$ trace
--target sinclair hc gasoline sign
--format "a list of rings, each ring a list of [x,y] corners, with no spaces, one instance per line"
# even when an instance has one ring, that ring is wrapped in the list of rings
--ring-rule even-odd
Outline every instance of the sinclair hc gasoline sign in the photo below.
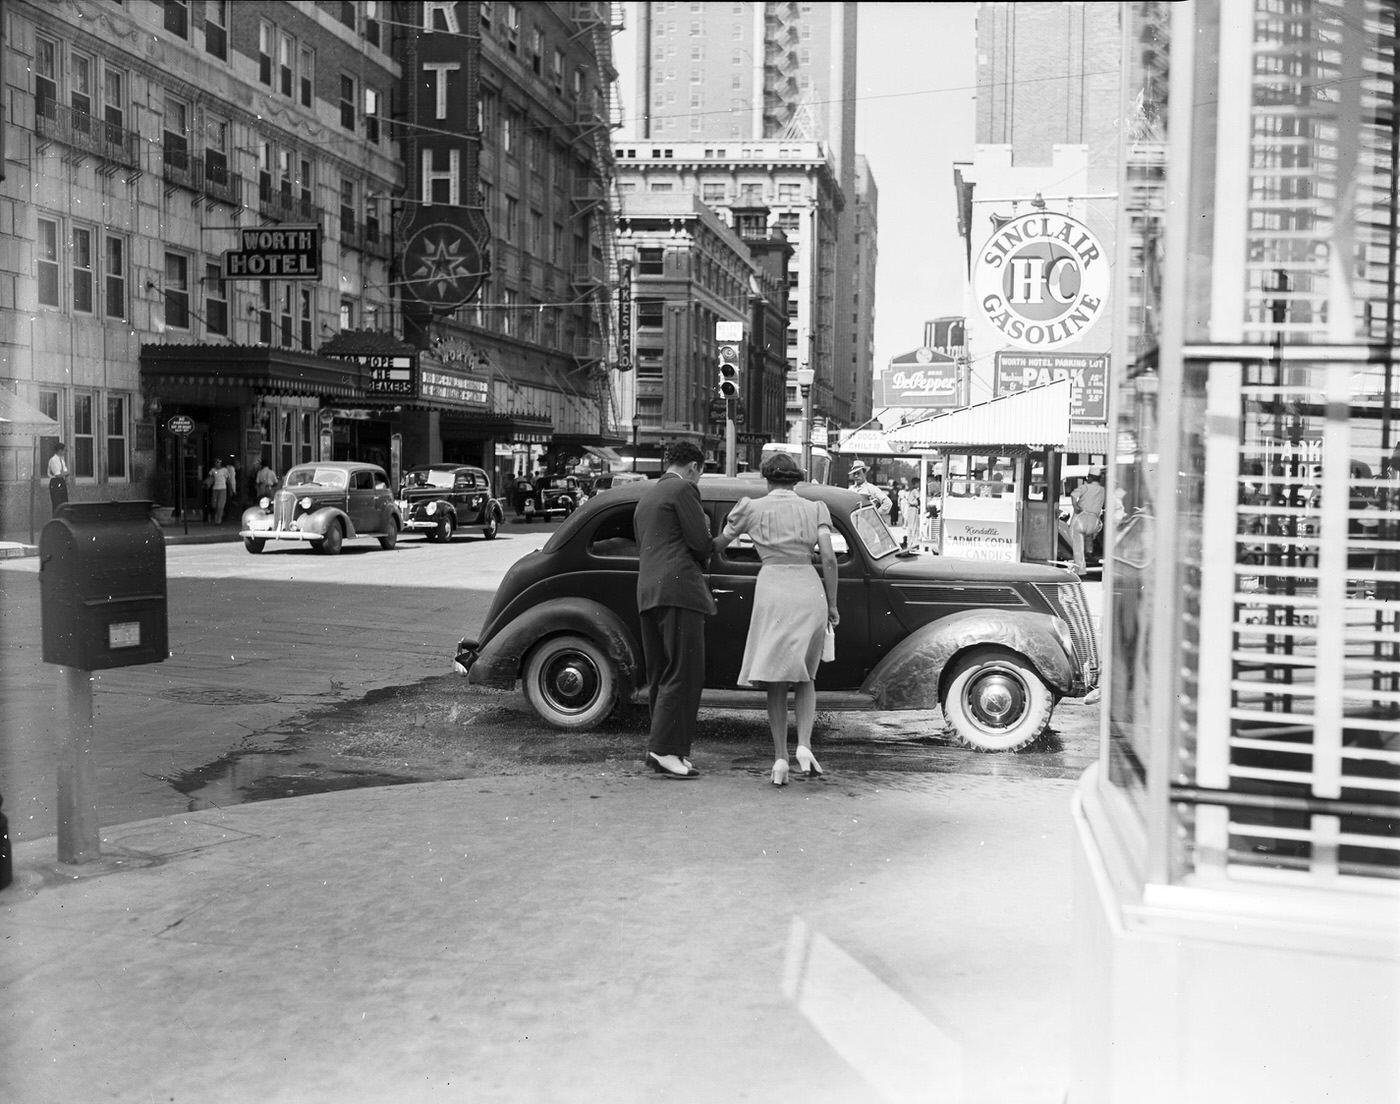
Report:
[[[1077,339],[1103,315],[1110,283],[1109,260],[1095,235],[1079,220],[1059,213],[1038,210],[1000,224],[980,251],[974,274],[974,290],[983,315],[1011,346],[1036,350],[1052,349]]]

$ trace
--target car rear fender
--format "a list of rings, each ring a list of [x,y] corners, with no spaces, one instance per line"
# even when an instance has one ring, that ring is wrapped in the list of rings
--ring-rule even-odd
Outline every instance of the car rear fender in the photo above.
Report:
[[[586,598],[570,597],[549,601],[524,612],[482,646],[477,657],[468,670],[469,683],[511,689],[522,676],[526,656],[535,645],[549,637],[561,635],[581,635],[595,642],[615,664],[624,700],[636,690],[640,665],[640,647],[633,634],[616,614],[601,603]]]
[[[878,709],[930,709],[939,706],[945,673],[951,660],[968,648],[993,646],[1004,648],[1025,658],[1059,697],[1072,693],[1074,660],[1069,647],[1068,627],[1051,615],[1027,611],[973,610],[949,615],[904,638],[872,671],[861,688],[874,697]]]

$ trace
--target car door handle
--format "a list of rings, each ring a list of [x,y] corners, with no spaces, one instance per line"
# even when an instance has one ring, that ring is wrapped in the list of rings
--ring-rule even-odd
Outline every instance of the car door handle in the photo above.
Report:
[[[734,589],[712,588],[712,594],[718,595],[735,593]]]

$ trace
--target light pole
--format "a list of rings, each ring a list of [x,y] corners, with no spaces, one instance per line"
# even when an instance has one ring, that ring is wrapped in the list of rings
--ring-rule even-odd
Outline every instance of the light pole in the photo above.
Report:
[[[634,412],[632,423],[632,435],[633,471],[638,470],[638,434],[640,425],[642,420],[639,413]]]
[[[803,405],[802,462],[805,478],[811,480],[811,458],[812,388],[815,372],[811,367],[798,367],[796,373]]]

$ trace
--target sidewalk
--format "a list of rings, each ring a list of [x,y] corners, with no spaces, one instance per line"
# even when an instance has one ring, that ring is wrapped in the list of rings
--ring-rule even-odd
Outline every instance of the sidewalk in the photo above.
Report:
[[[217,526],[212,523],[191,519],[188,526],[177,518],[161,526],[167,544],[200,544],[239,541],[237,518],[225,520],[223,525]],[[27,532],[21,533],[0,533],[0,559],[38,555],[38,545],[42,535],[43,525],[37,525],[32,543]]]
[[[0,1098],[30,1104],[89,1099],[316,1104],[395,1101],[838,1104],[1062,1104],[1069,1082],[1071,953],[1071,783],[947,775],[857,775],[774,787],[696,752],[704,777],[684,785],[635,770],[605,775],[584,764],[543,768],[545,773],[353,791],[212,810],[107,829],[99,862],[60,867],[53,837],[17,846],[15,885],[0,894],[7,1053],[0,1065]]]

